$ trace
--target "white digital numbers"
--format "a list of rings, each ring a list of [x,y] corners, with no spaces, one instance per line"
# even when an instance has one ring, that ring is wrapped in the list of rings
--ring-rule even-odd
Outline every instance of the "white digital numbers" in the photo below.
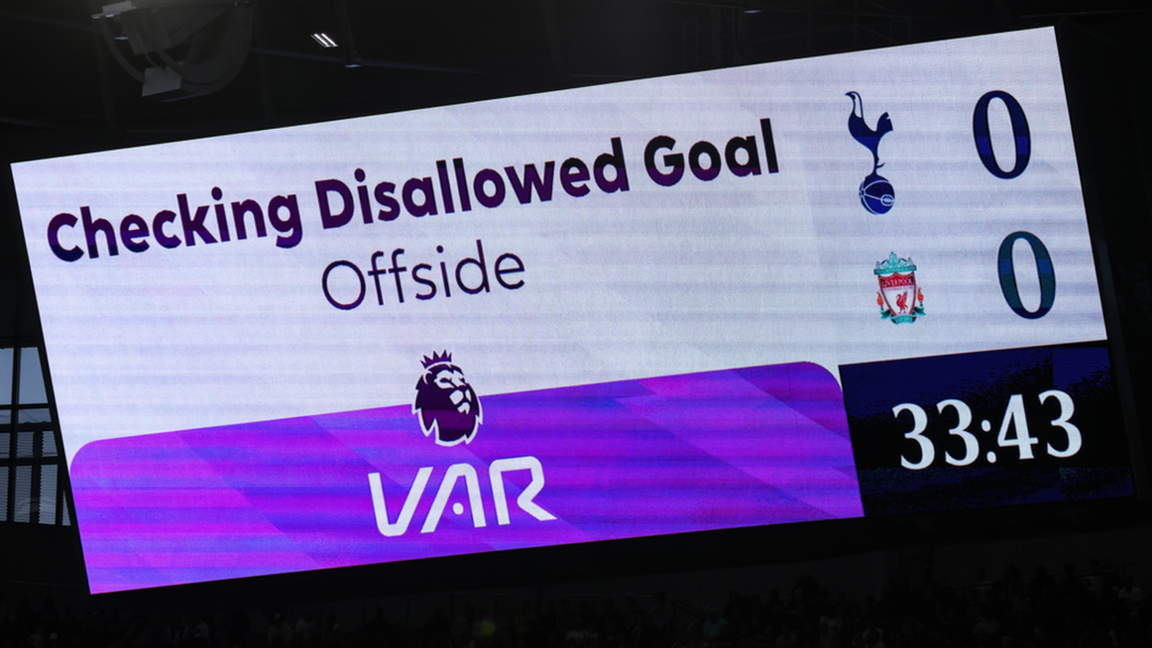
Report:
[[[903,411],[911,411],[913,418],[913,430],[904,434],[905,438],[914,440],[919,444],[921,459],[917,462],[913,463],[901,454],[901,466],[913,470],[919,470],[931,465],[935,457],[935,448],[933,442],[922,435],[927,428],[928,420],[926,412],[918,405],[911,403],[904,403],[893,407],[893,413],[898,419]]]
[[[1041,440],[1031,435],[1023,394],[1011,394],[996,436],[997,448],[1015,448],[1018,460],[1029,460],[1035,457],[1033,446],[1039,444]],[[936,462],[937,451],[935,443],[925,435],[929,425],[929,416],[923,407],[914,403],[902,403],[892,408],[894,417],[899,420],[905,412],[911,414],[912,429],[904,434],[904,438],[914,441],[918,447],[918,453],[914,451],[900,456],[900,466],[910,470],[922,470]],[[936,410],[942,416],[948,411],[954,412],[957,424],[947,431],[948,435],[959,438],[963,443],[964,453],[958,457],[945,450],[943,454],[945,463],[952,466],[967,466],[977,461],[981,455],[981,444],[979,436],[968,429],[974,420],[971,410],[965,402],[957,399],[946,399],[936,403]],[[1070,421],[1074,413],[1074,401],[1065,391],[1049,390],[1039,394],[1038,398],[1041,405],[1054,399],[1059,407],[1059,416],[1049,422],[1050,426],[1062,431],[1065,442],[1061,448],[1047,442],[1045,446],[1048,456],[1067,458],[1076,455],[1082,447],[1082,434],[1078,427]],[[994,449],[988,449],[984,456],[988,463],[996,463],[998,456]],[[980,421],[980,429],[987,434],[993,429],[991,420]]]
[[[1060,407],[1060,416],[1050,423],[1054,426],[1063,429],[1067,436],[1068,446],[1063,450],[1056,450],[1051,444],[1047,445],[1048,454],[1061,458],[1065,458],[1073,456],[1081,449],[1082,437],[1080,430],[1069,421],[1074,412],[1074,404],[1072,398],[1065,392],[1058,390],[1050,390],[1039,394],[1041,403],[1055,397]]]

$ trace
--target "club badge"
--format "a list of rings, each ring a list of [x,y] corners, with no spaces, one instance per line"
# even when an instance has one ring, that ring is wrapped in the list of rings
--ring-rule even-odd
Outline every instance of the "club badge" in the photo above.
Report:
[[[898,257],[893,251],[887,259],[877,263],[874,270],[879,282],[879,291],[877,295],[877,303],[880,307],[881,317],[897,324],[916,322],[917,317],[924,317],[923,294],[917,283],[915,274],[916,266],[911,259]]]
[[[859,189],[859,197],[864,208],[872,214],[885,214],[894,206],[894,189],[888,180],[877,173],[878,169],[884,165],[879,162],[878,149],[881,139],[893,129],[888,113],[884,113],[880,116],[874,129],[868,126],[864,118],[862,98],[857,92],[853,91],[845,94],[853,100],[853,108],[848,120],[848,128],[851,135],[862,145],[872,153],[874,165],[872,171],[862,182]]]

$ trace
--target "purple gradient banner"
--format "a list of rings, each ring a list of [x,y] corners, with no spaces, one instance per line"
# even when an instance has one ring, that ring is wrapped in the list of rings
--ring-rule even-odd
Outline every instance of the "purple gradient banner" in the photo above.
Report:
[[[422,433],[419,419],[408,405],[100,441],[83,446],[72,463],[72,485],[92,593],[481,552],[707,530],[859,516],[863,514],[840,386],[829,372],[816,364],[796,363],[480,397],[484,419],[471,441],[447,447]]]

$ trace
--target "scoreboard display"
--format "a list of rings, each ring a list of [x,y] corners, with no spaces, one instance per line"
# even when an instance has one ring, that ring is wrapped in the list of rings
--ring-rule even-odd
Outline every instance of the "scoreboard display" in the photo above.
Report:
[[[1043,29],[642,80],[483,102],[14,164],[13,169],[91,590],[105,592],[475,553],[806,521],[1132,495],[1133,486],[1055,36]]]

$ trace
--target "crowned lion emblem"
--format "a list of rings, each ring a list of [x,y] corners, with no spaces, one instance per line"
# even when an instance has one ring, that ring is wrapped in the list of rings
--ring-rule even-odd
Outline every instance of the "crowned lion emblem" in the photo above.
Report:
[[[416,397],[413,407],[413,413],[418,415],[424,436],[434,435],[437,445],[452,446],[461,442],[470,443],[474,437],[482,418],[480,401],[466,379],[462,370],[454,364],[450,353],[446,351],[423,357],[422,362],[425,372],[416,385]]]

